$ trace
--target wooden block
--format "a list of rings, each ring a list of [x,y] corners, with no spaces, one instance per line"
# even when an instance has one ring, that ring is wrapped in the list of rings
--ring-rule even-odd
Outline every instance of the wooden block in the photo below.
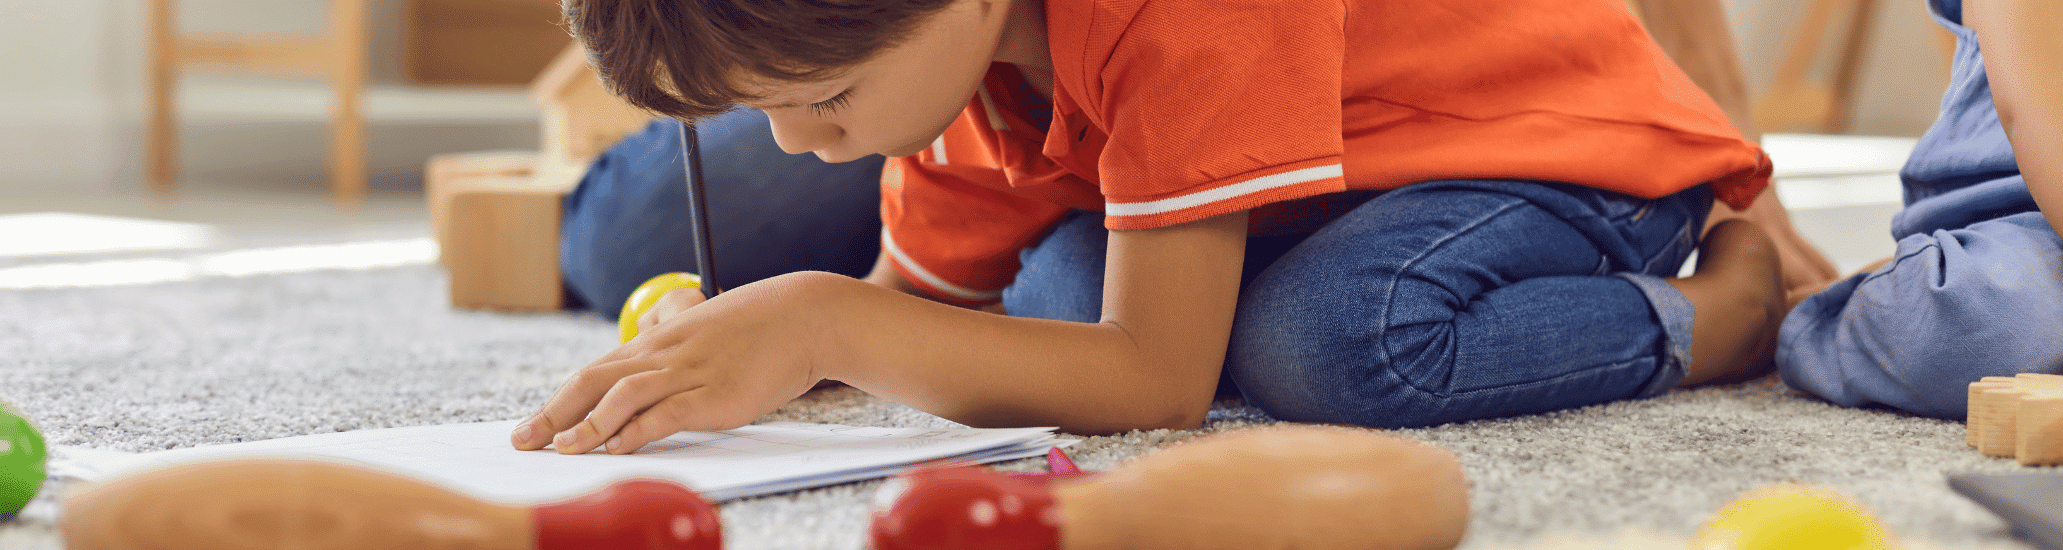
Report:
[[[445,206],[445,236],[440,241],[443,263],[450,276],[450,296],[454,307],[527,311],[554,311],[564,307],[558,248],[561,207],[567,189],[532,185],[529,178],[480,177],[456,181]]]
[[[2012,377],[1987,377],[1970,385],[1966,433],[1966,441],[1987,456],[2012,457],[2027,465],[2063,463],[2063,376],[2031,373]]]
[[[2015,454],[2020,464],[2029,466],[2063,464],[2063,392],[2050,392],[2044,397],[2027,399],[2019,402]]]
[[[1991,408],[1983,406],[1983,392],[1994,389],[2003,389],[2011,386],[2011,377],[1987,377],[1970,385],[1967,403],[1966,434],[1966,444],[1974,449],[1980,447],[1985,432],[1984,428],[1996,414]]]
[[[2026,392],[2017,387],[2008,386],[1982,391],[1979,403],[1972,405],[1973,409],[1983,411],[1978,450],[1987,456],[2000,457],[2012,457],[2017,433],[2015,422],[2017,418],[2017,402]]]
[[[444,211],[452,191],[462,187],[453,183],[482,176],[502,178],[524,178],[531,175],[538,156],[534,151],[485,151],[479,152],[444,154],[431,157],[426,164],[425,193],[433,227],[433,235],[443,247],[449,248],[449,243],[442,242],[446,234],[444,226],[447,217]]]

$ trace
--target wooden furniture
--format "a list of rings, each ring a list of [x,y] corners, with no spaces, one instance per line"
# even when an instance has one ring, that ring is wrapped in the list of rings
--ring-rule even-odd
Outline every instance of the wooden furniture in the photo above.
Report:
[[[150,61],[148,148],[151,189],[161,194],[172,194],[178,183],[177,85],[180,72],[190,67],[250,73],[321,77],[333,87],[330,139],[330,193],[340,205],[354,205],[361,201],[367,189],[364,120],[362,98],[368,77],[367,0],[329,0],[328,28],[320,37],[245,33],[190,33],[179,29],[177,0],[151,0],[150,31],[152,46]]]
[[[529,83],[572,39],[557,23],[562,20],[558,0],[408,0],[404,8],[402,35],[402,72],[410,82],[423,85],[521,85]]]
[[[1869,49],[1872,32],[1877,22],[1878,0],[1813,0],[1792,38],[1783,61],[1768,90],[1755,101],[1756,124],[1768,132],[1840,133],[1846,130],[1863,64]],[[1830,78],[1813,78],[1814,69],[1826,47],[1824,42],[1836,32],[1841,34],[1830,52],[1832,69]],[[1943,51],[1943,60],[1952,61],[1956,47],[1955,35],[1937,27],[1936,37]],[[1836,17],[1843,15],[1840,29],[1835,29]]]
[[[456,307],[547,312],[565,307],[559,265],[558,239],[563,198],[576,186],[592,160],[626,135],[643,127],[652,117],[608,93],[587,64],[584,52],[576,43],[565,48],[533,83],[530,91],[542,108],[540,151],[465,153],[432,157],[426,171],[427,201],[441,252],[440,261],[449,274],[451,303]]]
[[[1794,35],[1783,62],[1769,90],[1757,100],[1755,110],[1758,126],[1773,131],[1800,131],[1818,133],[1837,133],[1847,126],[1848,113],[1869,41],[1877,0],[1815,0]],[[1847,12],[1845,30],[1834,52],[1832,81],[1822,82],[1809,78],[1837,10]]]
[[[326,32],[316,36],[240,33],[199,33],[180,30],[177,0],[151,0],[151,41],[148,147],[151,189],[165,195],[176,191],[179,178],[177,89],[180,72],[191,69],[321,78],[331,84],[333,101],[329,140],[330,193],[337,204],[348,207],[360,203],[367,190],[366,119],[362,103],[369,77],[369,29],[367,0],[329,0]],[[405,6],[401,53],[403,73],[416,85],[520,85],[528,82],[572,40],[558,25],[558,3],[554,0],[409,0]]]
[[[2016,458],[2021,465],[2063,465],[2063,375],[2029,373],[2011,377],[1986,377],[1969,385],[1966,443],[1988,456]]]

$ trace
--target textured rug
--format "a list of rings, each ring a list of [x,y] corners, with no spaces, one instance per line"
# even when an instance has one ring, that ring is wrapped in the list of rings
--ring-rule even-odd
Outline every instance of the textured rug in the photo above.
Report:
[[[519,418],[539,406],[565,375],[612,347],[613,326],[587,314],[517,315],[453,310],[446,305],[443,275],[432,266],[206,279],[141,286],[0,291],[0,396],[33,417],[51,444],[135,452],[362,429]],[[1534,416],[1463,423],[1399,432],[1458,452],[1473,485],[1469,548],[1676,548],[1707,517],[1739,492],[1776,481],[1807,481],[1837,488],[1871,508],[1915,548],[2024,548],[1995,517],[1946,488],[1945,473],[2027,471],[2008,460],[1984,458],[1964,446],[1962,425],[1881,411],[1836,408],[1808,398],[1769,379]],[[737,501],[722,507],[729,548],[862,549],[872,481]],[[768,419],[911,427],[951,426],[943,420],[845,387],[808,394]],[[1086,439],[1069,450],[1086,469],[1106,469],[1155,448],[1210,432],[1274,421],[1237,400],[1218,403],[1202,430],[1140,432]],[[0,549],[60,547],[48,512],[0,524]],[[60,514],[57,497],[73,484],[59,478],[47,485],[37,507]],[[1002,464],[1018,471],[1042,466],[1036,459]]]

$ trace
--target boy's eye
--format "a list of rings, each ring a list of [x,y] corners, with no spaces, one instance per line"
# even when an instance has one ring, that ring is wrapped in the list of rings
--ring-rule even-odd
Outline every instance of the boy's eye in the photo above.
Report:
[[[844,107],[849,103],[852,90],[847,88],[846,90],[831,98],[820,102],[808,105],[808,107],[813,114],[820,117],[827,117],[833,114],[839,109]]]

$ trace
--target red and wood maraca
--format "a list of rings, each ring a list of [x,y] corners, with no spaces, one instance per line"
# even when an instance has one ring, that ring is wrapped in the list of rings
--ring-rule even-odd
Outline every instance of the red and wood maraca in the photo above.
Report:
[[[590,548],[720,550],[722,533],[715,506],[688,488],[669,481],[635,479],[618,482],[597,492],[560,502],[524,507],[487,502],[395,474],[329,462],[265,459],[203,462],[140,473],[95,487],[66,500],[61,526],[66,548],[74,550],[229,550],[409,548],[414,549],[459,548],[486,550],[565,550]]]
[[[1046,484],[968,467],[918,470],[891,481],[877,497],[872,534],[874,550],[1090,550],[1119,549],[1258,550],[1275,549],[1328,550],[1439,549],[1458,545],[1469,519],[1467,484],[1457,457],[1444,449],[1374,431],[1336,427],[1302,426],[1246,430],[1204,438],[1158,451],[1101,474]]]

